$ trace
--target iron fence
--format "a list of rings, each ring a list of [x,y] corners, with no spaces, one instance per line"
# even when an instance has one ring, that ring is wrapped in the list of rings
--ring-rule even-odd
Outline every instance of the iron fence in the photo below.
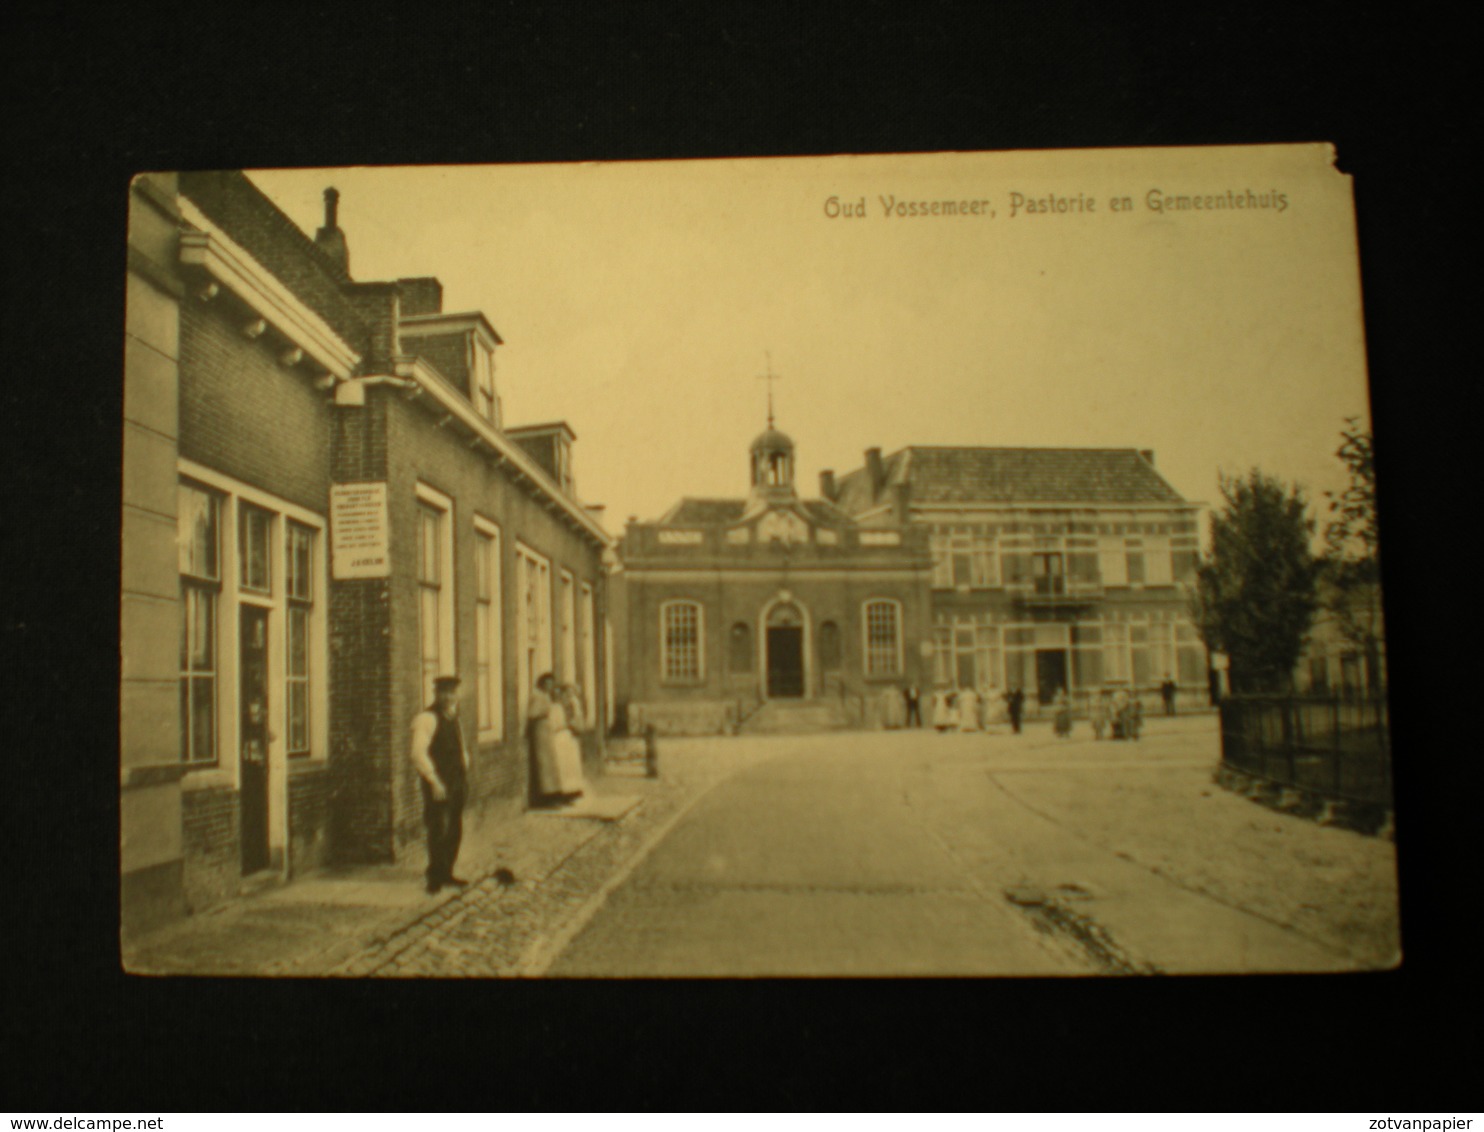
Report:
[[[1392,802],[1391,755],[1387,705],[1384,697],[1340,697],[1234,695],[1219,702],[1223,762],[1230,767],[1265,780],[1338,800],[1390,807]]]

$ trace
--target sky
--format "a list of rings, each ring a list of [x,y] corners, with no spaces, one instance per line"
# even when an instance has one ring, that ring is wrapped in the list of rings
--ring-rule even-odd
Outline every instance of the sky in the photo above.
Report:
[[[322,189],[334,185],[356,280],[437,275],[447,311],[482,310],[502,337],[496,376],[507,425],[565,419],[577,434],[573,464],[583,502],[605,504],[608,530],[619,534],[626,516],[655,519],[683,496],[745,496],[748,444],[766,425],[767,385],[773,385],[778,425],[795,440],[801,494],[818,495],[818,470],[859,468],[864,448],[918,445],[1152,448],[1160,473],[1189,500],[1218,504],[1218,476],[1256,468],[1304,486],[1318,513],[1346,476],[1334,453],[1347,416],[1370,420],[1351,189],[1324,145],[488,166],[441,166],[249,171],[249,177],[310,235],[323,221]],[[960,216],[931,213],[939,201],[986,202]]]

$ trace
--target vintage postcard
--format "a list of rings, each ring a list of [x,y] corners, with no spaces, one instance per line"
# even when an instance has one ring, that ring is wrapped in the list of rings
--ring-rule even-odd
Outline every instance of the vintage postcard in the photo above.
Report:
[[[1351,185],[1324,144],[540,165],[240,170],[142,173],[130,187],[124,424],[121,742],[121,962],[131,973],[442,977],[1081,976],[1382,970],[1401,961],[1366,357]]]

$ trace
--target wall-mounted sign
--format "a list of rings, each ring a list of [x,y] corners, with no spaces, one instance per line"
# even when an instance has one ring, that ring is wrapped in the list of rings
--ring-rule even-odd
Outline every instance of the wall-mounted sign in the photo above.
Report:
[[[336,579],[377,578],[390,576],[389,523],[386,483],[379,482],[331,485],[331,536],[332,576]]]

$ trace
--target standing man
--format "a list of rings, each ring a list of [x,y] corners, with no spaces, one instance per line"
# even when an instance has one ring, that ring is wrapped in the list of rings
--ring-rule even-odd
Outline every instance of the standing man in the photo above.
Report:
[[[1013,734],[1019,734],[1021,730],[1021,725],[1024,703],[1024,692],[1016,685],[1005,697]]]
[[[905,702],[905,726],[911,728],[922,728],[922,722],[920,703],[920,691],[916,683],[911,683],[904,689],[903,694]]]
[[[421,779],[428,858],[426,889],[432,895],[445,886],[464,887],[468,882],[452,874],[462,837],[462,813],[466,800],[469,757],[458,718],[460,678],[453,676],[440,676],[434,682],[435,702],[415,717],[412,726],[411,760]]]
[[[1177,686],[1172,678],[1167,675],[1160,687],[1160,692],[1163,699],[1165,716],[1173,716],[1177,713],[1175,706]]]

